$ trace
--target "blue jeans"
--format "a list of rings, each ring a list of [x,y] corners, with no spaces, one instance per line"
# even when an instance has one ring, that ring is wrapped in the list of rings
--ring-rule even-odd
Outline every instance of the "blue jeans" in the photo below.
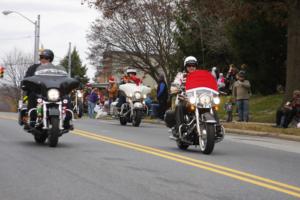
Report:
[[[89,118],[94,118],[94,109],[96,105],[97,104],[90,101],[88,101],[88,112]]]
[[[249,118],[249,100],[247,99],[240,99],[242,100],[237,100],[236,102],[238,111],[239,121],[244,121],[248,122]]]

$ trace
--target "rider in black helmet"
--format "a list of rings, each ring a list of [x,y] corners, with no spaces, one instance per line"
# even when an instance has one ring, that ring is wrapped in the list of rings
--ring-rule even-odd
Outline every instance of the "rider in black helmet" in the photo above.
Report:
[[[34,76],[35,73],[37,68],[41,65],[45,64],[52,63],[52,62],[54,58],[54,54],[51,50],[47,49],[45,49],[41,51],[39,57],[40,55],[40,63],[38,64],[34,64],[29,67],[26,73],[25,78],[27,77]]]
[[[29,67],[26,73],[25,78],[31,76],[38,75],[41,71],[49,69],[54,68],[60,71],[64,71],[66,74],[65,69],[64,69],[60,66],[56,66],[52,65],[52,62],[54,58],[54,52],[49,49],[45,49],[40,52],[39,58],[40,56],[40,64],[35,64]],[[28,112],[31,108],[35,108],[37,104],[37,95],[34,91],[27,90],[28,100],[28,104],[27,108]],[[64,128],[69,129],[70,125],[69,120],[70,122],[71,117],[69,113],[67,113],[63,124]],[[30,126],[34,126],[36,118],[36,112],[31,112],[31,119],[32,121]],[[68,103],[67,108],[70,109],[71,107],[70,103]],[[30,129],[30,127],[26,126],[23,127],[26,129]],[[72,102],[70,100],[70,98],[68,102]]]

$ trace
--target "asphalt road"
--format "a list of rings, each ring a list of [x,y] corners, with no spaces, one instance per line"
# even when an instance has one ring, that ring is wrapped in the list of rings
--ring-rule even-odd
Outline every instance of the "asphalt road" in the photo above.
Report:
[[[140,200],[153,199],[172,200],[176,199],[227,200],[254,200],[277,200],[296,199],[300,198],[300,147],[299,142],[295,142],[268,138],[232,135],[227,135],[224,141],[216,145],[214,152],[210,155],[204,155],[200,153],[199,148],[191,147],[186,151],[178,150],[174,142],[168,139],[168,129],[160,125],[147,124],[143,123],[137,128],[130,125],[120,126],[118,121],[105,121],[84,119],[75,121],[75,130],[61,137],[58,146],[50,149],[47,145],[39,145],[35,144],[31,135],[23,131],[21,127],[15,122],[16,115],[7,113],[0,113],[0,200],[32,200],[39,199],[48,200],[59,199],[110,200],[121,199]]]

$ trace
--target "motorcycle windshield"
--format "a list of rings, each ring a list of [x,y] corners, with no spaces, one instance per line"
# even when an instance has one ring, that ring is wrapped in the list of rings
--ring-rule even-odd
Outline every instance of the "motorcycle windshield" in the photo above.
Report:
[[[218,94],[218,88],[216,80],[211,74],[211,73],[205,70],[195,70],[195,71],[188,74],[186,80],[185,88],[187,93],[194,91],[205,91],[211,93]]]
[[[54,88],[59,90],[62,95],[67,94],[72,90],[78,87],[80,82],[75,79],[71,78],[68,77],[66,72],[64,68],[61,66],[54,66],[54,65],[50,63],[48,64],[43,64],[41,65],[37,68],[34,76],[28,77],[23,80],[21,84],[23,89],[32,91],[38,94],[43,94],[45,95],[49,89]]]
[[[64,68],[61,66],[54,66],[53,64],[49,63],[50,64],[41,65],[38,67],[35,73],[35,75],[44,76],[66,76],[68,75]]]
[[[130,97],[134,95],[133,94],[137,92],[141,93],[141,95],[145,95],[149,93],[150,93],[151,89],[149,87],[142,85],[137,85],[133,83],[125,83],[127,84],[123,84],[119,86],[120,87],[118,88],[126,94],[126,96]]]

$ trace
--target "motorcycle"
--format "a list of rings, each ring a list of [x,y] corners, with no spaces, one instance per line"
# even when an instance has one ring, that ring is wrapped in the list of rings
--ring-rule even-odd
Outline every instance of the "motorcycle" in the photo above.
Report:
[[[68,109],[71,102],[68,95],[71,91],[79,86],[79,83],[76,79],[68,78],[67,73],[62,69],[55,67],[51,64],[45,65],[41,70],[37,69],[35,76],[24,78],[21,83],[23,91],[29,90],[37,94],[37,106],[28,110],[21,100],[19,103],[19,124],[26,126],[27,131],[33,135],[36,143],[44,143],[48,138],[48,145],[51,147],[56,147],[58,142],[58,138],[69,131],[73,129],[73,123],[74,115],[72,110]],[[36,118],[33,122],[32,115],[34,111],[36,115]]]
[[[73,94],[73,99],[72,104],[73,108],[73,112],[77,118],[81,118],[83,114],[83,92],[80,90],[75,90]]]
[[[184,106],[185,104],[186,111],[184,114],[184,123],[179,126],[177,130],[175,127],[176,126],[175,111],[166,111],[165,120],[167,127],[171,128],[172,136],[169,138],[175,140],[179,149],[186,150],[191,145],[199,145],[202,153],[207,154],[211,154],[214,148],[215,144],[223,140],[225,133],[225,129],[220,123],[217,115],[217,111],[220,100],[216,82],[209,72],[202,70],[197,70],[188,74],[185,85],[180,90],[177,96],[177,101],[181,100]]]
[[[112,114],[119,117],[120,124],[126,126],[127,122],[131,122],[133,126],[138,127],[140,124],[142,120],[143,114],[144,116],[146,105],[145,107],[144,98],[145,100],[147,94],[151,92],[151,88],[148,87],[143,85],[137,85],[134,83],[127,83],[119,86],[119,90],[123,92],[126,97],[126,101],[123,105],[122,103],[120,111],[118,114]],[[116,112],[115,106],[113,106],[117,103],[113,103],[111,109],[112,113]]]

